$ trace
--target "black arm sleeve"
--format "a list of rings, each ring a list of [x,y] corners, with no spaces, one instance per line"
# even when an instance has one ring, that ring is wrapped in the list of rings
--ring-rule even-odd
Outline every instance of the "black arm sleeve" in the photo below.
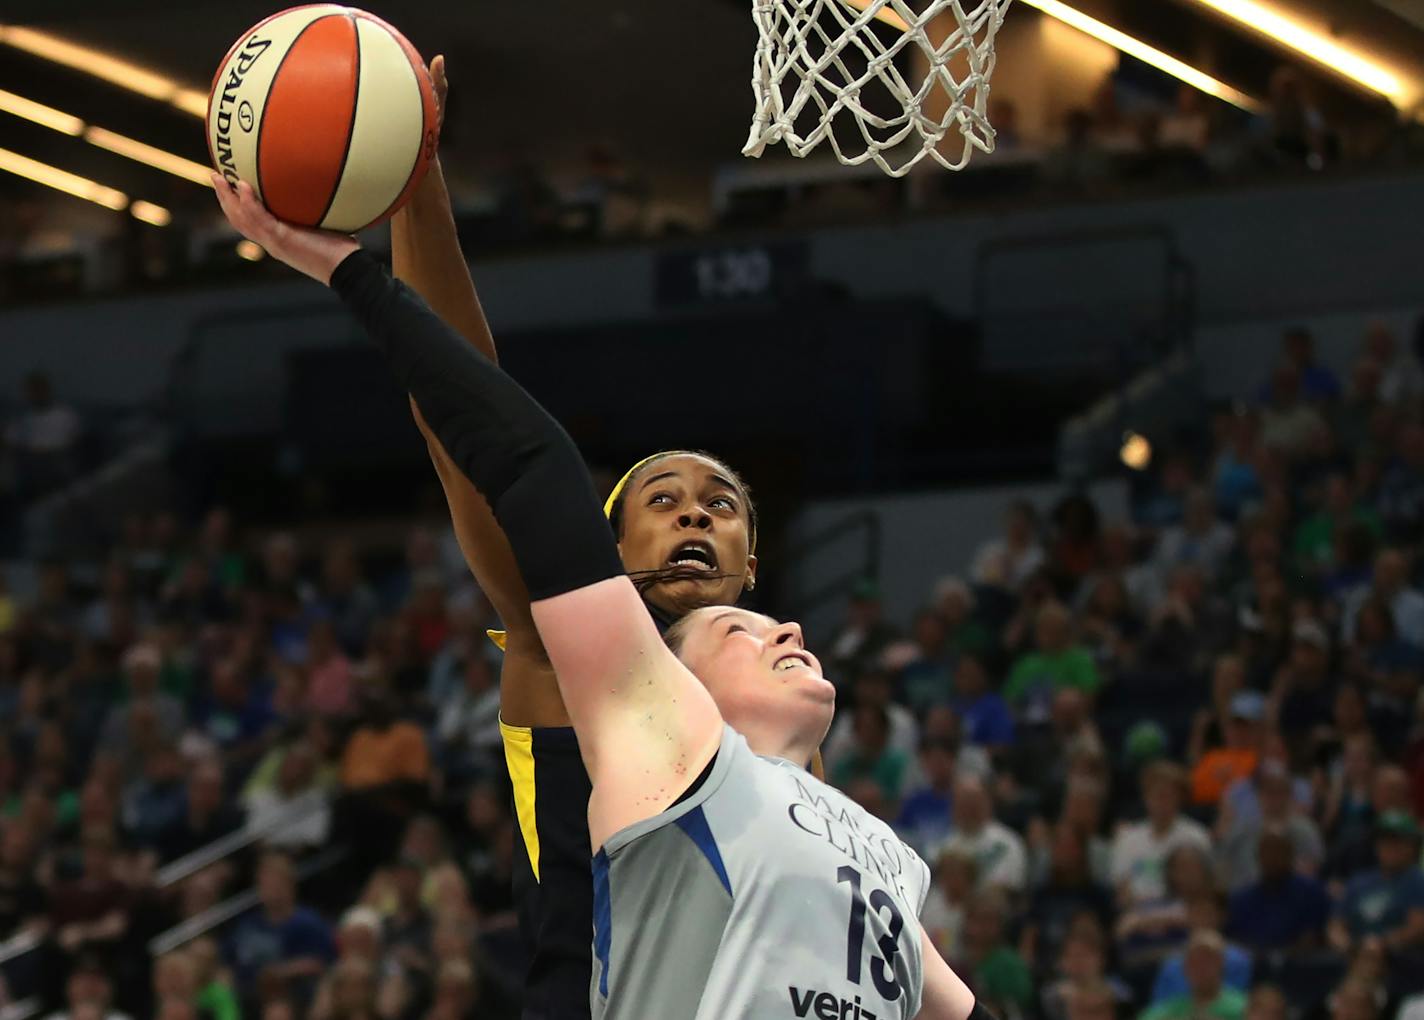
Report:
[[[411,395],[444,449],[487,501],[510,543],[532,601],[547,598],[625,573],[586,467],[573,441],[556,421],[512,379],[440,320],[411,289],[391,277],[371,254],[358,250],[338,265],[330,284],[388,358],[399,384]]]

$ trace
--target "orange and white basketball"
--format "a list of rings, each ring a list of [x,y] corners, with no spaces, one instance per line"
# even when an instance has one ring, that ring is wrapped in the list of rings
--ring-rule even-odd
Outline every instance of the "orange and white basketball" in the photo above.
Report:
[[[426,172],[437,142],[437,109],[428,71],[416,50],[395,28],[365,11],[332,4],[312,4],[283,11],[257,24],[235,43],[218,68],[210,95],[207,118],[208,142],[214,166],[229,182],[246,181],[276,217],[295,224],[352,233],[395,214]]]

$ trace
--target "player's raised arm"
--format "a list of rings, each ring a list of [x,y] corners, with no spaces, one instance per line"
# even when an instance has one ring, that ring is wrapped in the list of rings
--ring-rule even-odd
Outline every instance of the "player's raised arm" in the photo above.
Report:
[[[723,730],[721,716],[708,693],[667,648],[625,571],[584,463],[571,439],[551,416],[514,381],[459,336],[350,237],[292,227],[273,218],[245,183],[234,189],[215,178],[219,200],[232,225],[277,258],[334,289],[388,357],[397,380],[418,402],[429,425],[455,464],[484,495],[515,556],[533,604],[533,616],[552,662],[594,786],[608,833],[650,813],[646,807],[682,776],[690,782],[715,753]]]
[[[485,496],[514,553],[532,601],[533,612],[600,800],[613,801],[601,814],[614,829],[636,818],[622,818],[624,805],[636,814],[642,785],[666,786],[681,774],[690,781],[717,749],[722,721],[709,695],[667,648],[624,569],[585,465],[569,436],[517,383],[462,341],[405,287],[389,278],[375,258],[359,251],[344,258],[330,283],[388,356],[397,380],[412,393],[453,462]]]
[[[567,725],[567,717],[552,670],[530,614],[528,596],[508,542],[482,496],[454,464],[412,399],[411,408],[446,496],[455,533],[468,565],[506,628],[506,655],[502,670],[501,715],[515,725]],[[406,205],[392,219],[393,274],[422,296],[431,309],[483,355],[497,362],[496,346],[460,247],[448,192],[438,156]],[[442,123],[445,109],[447,86],[444,57],[438,56],[431,62],[430,71]]]
[[[391,219],[392,273],[418,293],[432,310],[485,356],[497,363],[496,347],[460,246],[449,194],[438,155],[408,201]],[[444,56],[437,56],[431,61],[430,70],[442,126],[448,90]]]

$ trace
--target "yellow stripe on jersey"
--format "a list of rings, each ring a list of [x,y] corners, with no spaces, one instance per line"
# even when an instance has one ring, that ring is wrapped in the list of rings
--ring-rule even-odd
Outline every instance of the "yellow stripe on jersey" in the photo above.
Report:
[[[499,723],[508,771],[512,783],[517,817],[534,878],[539,882],[540,874],[539,839],[535,812],[536,786],[532,728],[512,726],[500,719]]]

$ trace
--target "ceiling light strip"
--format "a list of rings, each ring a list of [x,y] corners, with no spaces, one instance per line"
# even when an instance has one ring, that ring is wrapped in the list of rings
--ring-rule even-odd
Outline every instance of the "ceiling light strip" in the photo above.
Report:
[[[136,200],[131,204],[129,212],[137,219],[155,226],[164,227],[171,223],[172,216],[167,208],[142,200]]]
[[[6,91],[0,89],[0,111],[7,112],[72,136],[81,136],[91,144],[206,187],[211,187],[210,171],[208,167],[185,158],[101,127],[86,125],[82,119]]]
[[[33,55],[100,78],[122,88],[171,105],[188,114],[200,117],[206,116],[207,95],[197,90],[186,88],[167,76],[148,70],[95,49],[71,42],[41,31],[19,26],[0,24],[0,42]]]
[[[177,155],[103,128],[91,126],[84,133],[84,138],[92,144],[117,154],[204,186],[211,187],[211,170],[207,167]]]
[[[1276,41],[1294,51],[1324,65],[1364,87],[1388,98],[1397,105],[1406,105],[1417,91],[1392,71],[1371,60],[1360,52],[1345,46],[1284,13],[1256,0],[1195,0],[1201,4]]]
[[[128,196],[118,190],[9,150],[0,148],[0,171],[4,171],[116,211],[127,210],[137,219],[158,227],[168,226],[172,219],[171,212],[163,206],[141,200],[130,202]]]
[[[0,110],[71,136],[78,136],[84,132],[85,122],[79,118],[7,91],[0,89]]]
[[[1214,78],[1202,71],[1156,48],[1057,0],[1020,0],[1026,4],[1113,47],[1121,52],[1152,66],[1205,93],[1250,112],[1256,112],[1262,108],[1259,102],[1250,96]]]
[[[125,209],[130,201],[123,192],[0,147],[0,169],[43,185],[118,211]]]

